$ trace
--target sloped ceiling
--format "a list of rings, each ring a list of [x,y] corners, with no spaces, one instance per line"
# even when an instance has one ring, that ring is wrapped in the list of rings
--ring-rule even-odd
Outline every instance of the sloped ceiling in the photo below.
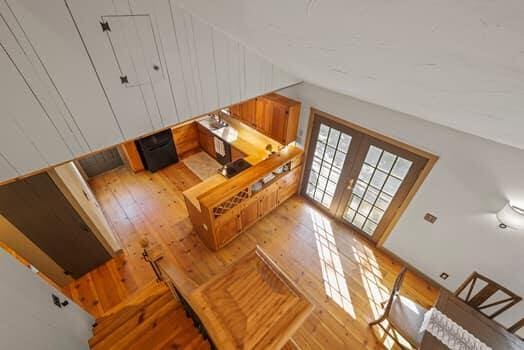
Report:
[[[191,0],[180,2],[190,11],[227,32],[275,63],[308,82],[421,118],[512,146],[524,149],[524,2],[520,0],[426,0],[387,1],[323,0]]]

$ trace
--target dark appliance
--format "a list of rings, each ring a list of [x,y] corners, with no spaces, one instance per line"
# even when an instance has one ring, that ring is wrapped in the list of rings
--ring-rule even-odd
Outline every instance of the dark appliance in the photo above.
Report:
[[[145,169],[154,172],[171,164],[179,162],[171,130],[169,129],[135,141],[138,150]]]
[[[218,142],[223,144],[224,151],[224,155],[222,155],[217,151],[215,151],[216,159],[216,160],[222,165],[228,164],[232,160],[231,151],[231,145],[220,138],[215,136],[214,137],[215,146]]]
[[[225,177],[230,178],[235,176],[241,172],[251,167],[251,164],[246,161],[242,158],[241,159],[237,159],[236,161],[226,164],[223,168],[221,172]]]

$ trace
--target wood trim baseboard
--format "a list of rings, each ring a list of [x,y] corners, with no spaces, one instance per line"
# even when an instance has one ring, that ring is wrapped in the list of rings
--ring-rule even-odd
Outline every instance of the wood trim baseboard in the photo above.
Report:
[[[428,282],[434,287],[439,289],[443,289],[451,293],[453,293],[450,290],[438,282],[434,278],[430,277],[426,274],[394,253],[390,250],[382,246],[377,245],[377,249],[385,254],[386,254],[399,263],[407,267],[409,271]]]

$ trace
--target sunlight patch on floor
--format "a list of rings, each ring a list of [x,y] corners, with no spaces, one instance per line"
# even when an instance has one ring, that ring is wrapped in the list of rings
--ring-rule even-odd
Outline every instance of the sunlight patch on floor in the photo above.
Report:
[[[352,303],[339,254],[330,222],[324,217],[314,210],[309,209],[313,224],[313,228],[317,250],[320,259],[322,275],[326,294],[337,304],[345,310],[352,318],[356,318],[354,308]]]
[[[390,293],[382,282],[383,276],[380,270],[379,265],[373,252],[369,247],[355,240],[355,244],[352,248],[355,259],[358,263],[364,288],[368,297],[369,304],[375,320],[382,316],[383,310],[382,303],[387,302]],[[376,335],[383,345],[388,349],[392,349],[396,343],[392,336],[393,336],[402,344],[407,348],[410,348],[409,343],[397,332],[391,328],[387,320],[381,323],[388,330],[387,334],[382,328],[377,326],[373,327]]]

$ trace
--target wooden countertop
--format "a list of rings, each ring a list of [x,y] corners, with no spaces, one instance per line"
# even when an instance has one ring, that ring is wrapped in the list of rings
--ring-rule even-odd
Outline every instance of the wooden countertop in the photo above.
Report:
[[[245,170],[240,174],[230,179],[218,186],[213,187],[197,196],[197,200],[207,207],[211,207],[215,204],[220,202],[224,199],[234,195],[241,189],[250,185],[265,175],[282,165],[288,162],[302,153],[302,150],[297,147],[289,146],[287,148],[281,151],[279,156],[276,154],[272,157],[264,160],[254,166]]]
[[[210,130],[205,121],[210,117],[206,117],[196,121],[196,122],[207,128],[211,133],[223,139],[231,145],[246,155],[244,159],[253,166],[233,178],[226,178],[219,174],[214,175],[207,179],[183,192],[183,194],[196,209],[200,210],[200,200],[203,195],[209,193],[215,188],[224,195],[221,185],[226,183],[235,182],[240,178],[246,177],[245,173],[249,171],[248,176],[254,175],[252,169],[257,168],[260,163],[265,163],[268,154],[265,148],[267,144],[272,144],[275,150],[280,146],[277,142],[251,128],[232,118],[224,117],[233,130]],[[275,168],[293,158],[294,156],[288,159],[279,157],[280,164],[274,159],[269,163],[275,166],[268,170],[267,164],[263,168],[265,172],[262,175],[269,172]],[[289,146],[288,148],[294,148],[296,147]],[[297,152],[295,156],[301,153]],[[295,151],[290,152],[295,154]]]
[[[218,349],[280,349],[288,340],[313,310],[313,306],[295,285],[261,249],[257,248],[230,266],[222,273],[196,289],[189,296],[189,302],[203,323]]]

